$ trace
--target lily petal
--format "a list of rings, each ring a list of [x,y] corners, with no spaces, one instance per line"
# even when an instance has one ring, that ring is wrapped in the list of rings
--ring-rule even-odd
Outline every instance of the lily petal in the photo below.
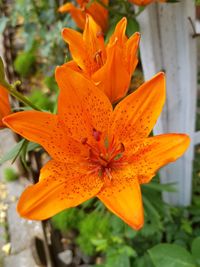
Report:
[[[108,26],[108,10],[101,4],[104,4],[106,6],[108,6],[108,0],[101,0],[102,3],[99,3],[95,2],[90,4],[89,8],[87,8],[87,13],[91,15],[96,22],[102,29],[105,32],[107,30]]]
[[[116,138],[120,141],[125,143],[130,142],[135,139],[147,137],[150,133],[158,118],[160,114],[164,104],[165,98],[165,77],[164,73],[159,73],[150,80],[146,82],[134,92],[128,96],[117,105],[112,115],[111,122],[111,127],[110,131],[111,135],[115,134]]]
[[[141,184],[142,183],[148,183],[159,169],[165,165],[176,160],[183,155],[183,154],[187,149],[190,143],[190,137],[184,134],[171,134],[165,134],[143,139],[144,140],[136,140],[128,147],[126,153],[125,151],[125,156],[127,156],[127,160],[133,167],[135,172]]]
[[[137,5],[142,6],[148,5],[149,4],[155,1],[156,0],[129,0],[129,2],[130,2]]]
[[[112,112],[112,106],[109,100],[102,91],[97,88],[92,82],[79,73],[74,71],[65,64],[60,67],[57,67],[56,72],[56,80],[60,89],[60,92],[58,106],[58,116],[63,120],[66,127],[66,131],[69,132],[72,137],[79,141],[83,138],[92,136],[94,128],[102,132],[107,131],[110,117]]]
[[[140,39],[140,33],[137,32],[131,36],[127,41],[125,45],[125,53],[126,53],[125,57],[127,62],[128,70],[131,76],[134,71],[138,63],[138,59],[137,56],[138,50]]]
[[[70,165],[51,160],[41,169],[40,180],[37,184],[28,187],[22,194],[18,203],[17,209],[21,216],[29,219],[36,220],[42,220],[46,219],[67,208],[73,207],[78,205],[94,196],[98,193],[102,186],[102,180],[98,176],[96,177],[91,173],[89,171],[85,166]]]
[[[77,25],[80,29],[84,29],[85,23],[85,18],[86,18],[85,14],[81,8],[79,8],[75,7],[72,3],[67,3],[59,7],[58,11],[61,13],[65,13],[69,12],[71,15],[73,19]]]
[[[48,152],[52,157],[61,161],[70,162],[77,162],[80,156],[87,154],[87,150],[81,144],[65,134],[63,123],[58,119],[58,116],[50,113],[45,112],[33,111],[23,111],[4,117],[3,122],[10,128],[15,132],[19,134],[25,138],[31,141],[41,144]]]
[[[115,28],[115,30],[113,34],[111,36],[109,40],[109,41],[108,45],[112,45],[117,39],[120,46],[124,46],[125,43],[128,39],[126,35],[127,20],[126,17],[123,17],[117,24]]]
[[[1,84],[0,86],[0,128],[5,126],[2,121],[2,118],[7,115],[11,113],[11,110],[9,100],[9,96],[7,91]]]
[[[86,21],[85,28],[83,34],[83,38],[88,56],[87,57],[88,71],[90,75],[96,71],[98,69],[105,63],[106,55],[105,47],[104,42],[104,38],[103,33],[100,27],[94,20],[91,16],[87,15],[86,17]]]
[[[92,77],[97,87],[103,91],[108,97],[112,103],[115,102],[124,96],[128,89],[130,82],[131,77],[127,69],[124,58],[124,53],[123,49],[118,46],[116,40],[116,43],[111,46],[110,45],[107,49],[107,59],[105,65],[96,72],[94,74]]]
[[[66,28],[65,27],[62,31],[62,36],[64,40],[64,41],[68,43],[71,54],[73,58],[73,59],[82,70],[86,72],[88,71],[88,65],[86,64],[88,60],[88,55],[86,49],[85,44],[83,40],[82,35],[78,32],[72,29]]]
[[[112,172],[112,178],[100,191],[97,196],[106,206],[112,212],[123,220],[129,225],[136,230],[139,230],[143,226],[144,220],[142,200],[139,182],[133,171],[130,167],[126,167],[115,172]],[[109,179],[111,178],[106,178]]]

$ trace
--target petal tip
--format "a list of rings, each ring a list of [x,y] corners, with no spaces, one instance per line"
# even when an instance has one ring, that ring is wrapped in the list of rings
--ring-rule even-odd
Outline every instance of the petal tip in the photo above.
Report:
[[[162,71],[158,73],[157,76],[159,77],[163,77],[164,78],[166,76],[164,71]]]
[[[142,218],[138,219],[137,223],[135,219],[134,222],[128,222],[127,220],[127,224],[132,228],[137,231],[139,231],[142,227],[143,229],[144,223],[144,217],[140,217]]]

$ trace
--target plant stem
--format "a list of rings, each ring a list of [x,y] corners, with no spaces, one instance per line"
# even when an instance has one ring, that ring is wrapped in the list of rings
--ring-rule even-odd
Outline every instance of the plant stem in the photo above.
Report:
[[[5,88],[11,95],[27,106],[28,106],[34,109],[34,110],[41,111],[38,107],[33,104],[29,99],[24,96],[19,92],[17,91],[16,87],[22,83],[20,81],[16,81],[15,83],[11,85],[6,82],[6,84],[4,84]]]

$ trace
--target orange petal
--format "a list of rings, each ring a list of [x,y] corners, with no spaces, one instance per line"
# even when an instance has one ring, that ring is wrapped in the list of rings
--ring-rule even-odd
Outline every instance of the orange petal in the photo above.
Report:
[[[128,39],[126,35],[127,20],[124,16],[117,24],[115,28],[115,30],[113,34],[111,36],[109,40],[109,41],[108,45],[112,45],[116,40],[118,40],[118,44],[121,46],[123,46],[127,40]]]
[[[99,89],[94,86],[93,82],[92,82],[84,77],[79,73],[74,71],[65,64],[60,67],[57,67],[56,72],[56,80],[61,91],[60,93],[58,105],[58,114],[62,119],[66,127],[66,132],[70,132],[75,139],[80,140],[83,138],[92,136],[94,127],[97,130],[102,132],[107,131],[110,117],[112,110],[112,106],[108,98]]]
[[[114,103],[125,95],[128,89],[130,82],[131,76],[128,71],[126,63],[124,57],[124,53],[123,49],[118,46],[116,41],[116,43],[111,46],[110,45],[107,49],[107,59],[105,65],[96,72],[92,77],[92,78],[99,89],[101,89],[108,97],[112,103]]]
[[[104,39],[102,31],[100,27],[94,20],[91,16],[87,15],[86,17],[86,21],[85,28],[83,34],[83,38],[85,45],[87,53],[87,62],[89,75],[93,73],[97,70],[104,64],[106,56],[105,46],[104,43]]]
[[[66,66],[74,70],[74,71],[82,73],[82,75],[85,75],[79,67],[75,61],[71,60],[72,61],[68,61],[66,64]]]
[[[42,220],[46,219],[67,208],[73,207],[78,205],[94,196],[98,193],[102,186],[102,180],[98,177],[94,177],[89,171],[86,167],[79,165],[74,165],[66,164],[51,160],[41,169],[40,180],[36,185],[30,186],[24,191],[19,200],[17,209],[21,216],[29,219],[36,220]]]
[[[25,138],[31,141],[41,144],[48,152],[52,157],[61,161],[70,162],[77,162],[77,161],[81,155],[86,155],[87,151],[85,147],[78,142],[74,140],[70,137],[66,135],[65,130],[63,123],[59,120],[57,115],[50,114],[50,113],[34,111],[26,111],[22,112],[19,112],[3,118],[5,124],[15,132],[19,134]]]
[[[11,113],[11,109],[9,101],[9,96],[7,91],[1,84],[0,86],[0,128],[5,126],[2,121],[2,118],[7,115]]]
[[[143,213],[143,208],[140,187],[138,180],[133,171],[131,167],[127,167],[127,168],[116,171],[111,173],[112,177],[112,180],[108,180],[111,178],[106,178],[108,179],[107,183],[101,190],[98,194],[97,197],[105,204],[107,208],[123,220],[129,225],[136,230],[138,230],[142,227],[144,222]]]
[[[78,32],[72,29],[66,28],[64,28],[62,32],[62,36],[64,40],[64,41],[68,43],[71,54],[74,60],[77,64],[82,70],[87,72],[88,70],[86,63],[88,59],[87,57],[88,57],[86,50],[85,44],[83,40],[82,35]]]
[[[157,120],[161,112],[165,99],[165,76],[163,73],[159,73],[151,79],[145,83],[138,89],[134,92],[128,96],[117,105],[112,115],[111,122],[111,127],[110,131],[111,135],[115,135],[118,140],[125,143],[130,142],[135,139],[147,137],[151,131]]]
[[[63,5],[57,10],[61,13],[64,13],[69,12],[77,25],[80,29],[84,29],[86,16],[85,15],[85,14],[82,9],[76,7],[71,3],[67,3]]]
[[[148,138],[141,140],[137,140],[130,145],[125,153],[125,158],[127,155],[127,161],[133,166],[134,170],[138,177],[140,183],[148,183],[158,170],[165,165],[176,160],[181,157],[188,147],[190,142],[190,138],[184,134],[164,134],[157,136]]]
[[[131,36],[127,41],[125,45],[125,53],[126,53],[125,57],[127,61],[127,67],[129,71],[129,72],[131,76],[137,66],[138,60],[137,56],[139,44],[140,38],[140,33],[137,32]]]
[[[148,5],[149,4],[155,1],[156,0],[129,0],[129,2],[130,2],[137,5],[142,6]]]
[[[102,4],[95,2],[93,3],[91,3],[89,7],[87,9],[87,13],[91,15],[96,22],[101,28],[104,31],[102,32],[106,32],[106,31],[108,27],[108,11]],[[106,0],[102,0],[101,2],[106,6],[108,5],[108,1]]]

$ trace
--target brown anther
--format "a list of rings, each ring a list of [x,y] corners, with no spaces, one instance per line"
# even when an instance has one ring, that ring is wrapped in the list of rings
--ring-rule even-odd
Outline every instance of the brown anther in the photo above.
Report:
[[[123,143],[120,143],[120,151],[123,153],[125,151],[125,147]]]
[[[81,143],[84,145],[87,143],[88,139],[86,136],[85,138],[83,138],[81,139]]]
[[[96,141],[100,141],[102,133],[99,131],[97,131],[94,127],[93,130],[93,137],[94,137]]]

